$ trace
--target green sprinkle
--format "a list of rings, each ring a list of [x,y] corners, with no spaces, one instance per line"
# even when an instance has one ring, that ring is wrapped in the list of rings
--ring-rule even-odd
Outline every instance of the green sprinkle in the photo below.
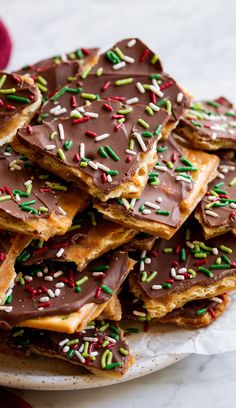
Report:
[[[21,210],[24,211],[29,212],[36,215],[38,214],[38,211],[32,207],[26,206],[27,205],[23,206],[22,205]]]
[[[193,166],[190,166],[186,167],[178,167],[174,170],[177,172],[182,172],[193,171],[197,171],[198,169],[197,167]]]
[[[225,252],[231,254],[233,252],[231,248],[227,247],[224,245],[220,245],[220,249]]]
[[[46,79],[41,76],[38,76],[37,79],[42,85],[46,86],[48,84],[46,80],[44,80]]]
[[[147,276],[147,272],[143,271],[141,281],[144,282],[146,281],[148,274]]]
[[[7,75],[5,74],[3,74],[0,79],[0,89],[1,89],[5,82],[7,78]]]
[[[84,69],[81,75],[82,80],[83,79],[86,79],[90,72],[92,68],[93,67],[88,67]]]
[[[64,153],[62,149],[60,147],[57,151],[57,155],[59,156],[61,160],[66,161],[66,158]]]
[[[173,248],[164,248],[163,251],[163,253],[170,254],[168,253],[173,253]]]
[[[132,78],[127,78],[123,79],[117,80],[114,82],[116,86],[120,86],[129,84],[133,82],[135,80]]]
[[[156,104],[157,106],[162,107],[166,105],[167,99],[163,98],[164,99],[160,99]]]
[[[235,186],[236,184],[236,177],[235,177],[229,182],[229,186]]]
[[[164,152],[168,150],[168,147],[166,146],[160,147],[162,146],[157,146],[157,152],[162,153],[160,152]]]
[[[142,135],[143,137],[152,138],[153,136],[154,135],[150,132],[143,132]]]
[[[145,110],[151,117],[154,113],[150,106],[146,106]]]
[[[169,115],[171,115],[172,111],[172,106],[171,101],[167,100],[166,103],[166,109]]]
[[[162,210],[158,210],[157,209],[156,214],[165,216],[169,216],[171,214],[169,213],[171,212]]]
[[[158,125],[153,134],[154,136],[158,136],[160,134],[162,127],[162,125]],[[167,150],[167,146],[166,149],[164,150]]]
[[[194,271],[194,270],[190,268],[189,270],[188,268],[188,272],[191,276],[195,277],[196,275],[196,271]]]
[[[215,108],[218,108],[220,106],[219,103],[218,103],[214,101],[207,101],[206,104]]]
[[[81,49],[79,47],[76,51],[77,58],[80,59],[84,58],[84,55]]]
[[[151,59],[150,63],[153,64],[155,64],[159,58],[157,54],[154,54],[152,58]],[[156,76],[153,78],[158,79],[160,78],[157,78],[157,75],[159,75],[161,77],[159,74],[154,74]]]
[[[81,93],[81,97],[84,99],[92,100],[96,100],[97,99],[97,95],[96,94],[88,93]]]
[[[212,272],[208,269],[200,266],[199,268],[198,266],[198,271],[204,273],[208,278],[209,276],[209,278],[214,276]]]
[[[182,163],[183,163],[187,166],[192,167],[193,166],[191,162],[189,160],[182,156],[181,158],[180,156],[180,161],[182,161]]]
[[[37,82],[36,84],[39,89],[44,93],[46,93],[48,91],[47,87],[43,86],[42,84]]]
[[[198,315],[202,315],[206,313],[207,312],[207,308],[202,308],[196,311],[197,316]]]
[[[104,285],[101,285],[101,289],[106,293],[110,295],[113,295],[113,290],[106,285],[102,284]]]
[[[149,75],[149,78],[152,79],[160,80],[161,79],[161,75],[157,73],[155,74],[153,74]]]
[[[84,276],[84,277],[77,281],[76,282],[76,286],[79,286],[84,283],[89,279],[88,276]]]
[[[169,283],[165,282],[161,285],[162,287],[163,288],[168,289],[172,287],[173,286]]]
[[[106,346],[110,343],[108,342],[110,341],[106,340],[102,343],[102,347],[105,348],[106,348]]]
[[[116,53],[120,60],[124,60],[124,55],[122,51],[121,52],[120,48],[116,47],[114,50],[115,54]]]
[[[108,52],[107,50],[106,56],[108,59],[113,65],[119,63],[121,61],[119,57],[116,53],[111,50],[109,50]]]
[[[230,264],[231,262],[231,260],[225,255],[223,255],[222,258],[226,263]]]
[[[203,126],[199,123],[193,120],[191,120],[191,122],[194,126],[198,127],[202,127]]]
[[[40,207],[39,208],[39,212],[48,212],[49,210],[49,209],[43,206],[42,206]]]
[[[24,103],[29,103],[30,101],[30,99],[29,98],[13,95],[7,95],[7,98],[14,101]]]
[[[78,344],[79,343],[79,339],[77,338],[72,340],[71,340],[66,343],[67,346],[72,346],[70,345]]]
[[[97,69],[96,74],[99,78],[101,76],[103,72],[103,68],[101,67]]]
[[[106,145],[105,148],[106,151],[109,155],[114,161],[119,161],[120,159],[112,149],[110,146]]]
[[[12,88],[8,89],[0,89],[0,93],[3,94],[11,94],[16,92],[16,89],[15,88]]]
[[[104,369],[106,368],[106,363],[107,365],[106,361],[109,354],[109,350],[107,349],[103,354],[101,358],[101,368]]]
[[[139,333],[140,329],[139,331],[139,328],[131,327],[129,329],[128,327],[125,331],[125,333]]]
[[[126,355],[127,356],[129,354],[127,350],[123,348],[120,348],[119,351],[122,355]]]
[[[149,128],[150,127],[148,123],[141,118],[140,117],[137,121],[141,126],[145,128]]]
[[[11,195],[7,195],[3,196],[0,196],[0,202],[7,201],[5,200],[10,200],[11,199]]]
[[[196,258],[201,258],[199,259],[203,258],[207,258],[207,254],[203,252],[197,252],[199,253],[195,253],[194,256]]]
[[[147,283],[148,281],[148,283],[152,281],[157,275],[157,271],[153,271],[151,274],[151,276],[150,274],[146,280]]]
[[[63,94],[68,90],[66,89],[68,88],[64,87],[58,91],[58,92],[50,99],[55,102],[56,101],[58,101]]]
[[[104,265],[100,265],[94,266],[90,268],[90,271],[95,272],[103,272],[109,269],[109,265],[105,264]]]
[[[117,113],[123,115],[125,115],[133,111],[133,108],[132,107],[128,107],[130,108],[118,110]]]
[[[46,182],[47,186],[55,190],[62,191],[67,191],[67,187],[59,183],[56,183]]]
[[[105,331],[110,325],[111,324],[107,323],[103,325],[99,328],[99,332],[101,332],[101,333]]]
[[[26,201],[20,204],[20,208],[21,207],[32,205],[36,203],[38,201],[34,200],[29,200],[31,201]]]
[[[221,261],[221,257],[218,257],[215,262],[217,265],[221,264],[222,260]]]
[[[82,292],[81,291],[81,287],[80,286],[76,286],[75,288],[75,292],[78,293]]]
[[[119,174],[120,173],[116,170],[108,170],[110,171],[106,171],[107,176],[108,175],[115,176]]]
[[[187,260],[187,256],[185,248],[181,248],[180,254],[180,258],[181,262],[185,262]]]
[[[220,182],[214,185],[214,188],[219,188],[223,186],[224,184],[223,180],[222,182]]]
[[[115,369],[115,368],[123,366],[123,363],[121,362],[113,362],[115,363],[107,364],[105,368],[108,369]]]
[[[13,338],[20,336],[24,334],[24,329],[20,329],[18,330],[14,333],[12,335]]]
[[[66,151],[68,151],[72,148],[73,142],[72,140],[68,140],[64,142],[63,146]]]
[[[219,194],[222,194],[227,195],[227,192],[223,190],[216,188],[214,188],[214,191]]]
[[[139,207],[139,211],[142,212],[143,212],[143,211],[145,208],[144,204],[143,204]]]
[[[65,87],[66,92],[74,94],[77,94],[81,92],[82,88],[77,87],[79,88],[77,88]],[[71,79],[74,80],[74,79],[75,78]]]
[[[228,263],[226,264],[214,264],[209,266],[209,268],[214,270],[217,269],[230,269],[231,267]]]

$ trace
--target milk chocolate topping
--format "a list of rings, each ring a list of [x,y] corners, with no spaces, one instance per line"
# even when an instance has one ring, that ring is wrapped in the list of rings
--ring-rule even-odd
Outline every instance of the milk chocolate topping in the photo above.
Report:
[[[23,321],[28,319],[33,318],[63,314],[68,314],[76,311],[86,304],[93,303],[100,304],[108,301],[121,285],[128,273],[128,257],[127,252],[117,251],[108,254],[90,263],[82,272],[78,272],[74,264],[65,263],[67,264],[48,263],[39,267],[18,267],[18,273],[12,295],[12,301],[8,305],[12,309],[9,313],[4,310],[0,310],[0,327],[7,329],[11,328]],[[56,289],[59,289],[59,294],[57,295]]]

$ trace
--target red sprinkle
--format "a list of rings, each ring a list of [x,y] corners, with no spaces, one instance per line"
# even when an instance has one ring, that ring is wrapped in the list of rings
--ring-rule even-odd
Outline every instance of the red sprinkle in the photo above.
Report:
[[[115,131],[119,130],[123,125],[123,123],[120,123],[115,126]]]
[[[140,57],[140,62],[144,62],[147,57],[149,53],[149,49],[148,48],[144,49],[144,50]]]
[[[112,119],[120,119],[125,117],[125,116],[121,114],[116,114],[118,115],[112,115]]]
[[[94,138],[98,135],[94,132],[90,131],[86,131],[85,134],[86,135],[91,137],[95,137]]]
[[[175,250],[175,254],[179,254],[181,249],[181,247],[182,246],[178,245]]]
[[[50,302],[48,300],[47,302],[41,303],[40,302],[40,307],[41,307],[45,308],[50,306]]]
[[[39,192],[40,191],[41,193],[45,193],[50,192],[53,190],[50,188],[40,188]]]
[[[30,134],[32,134],[32,127],[29,125],[27,125],[26,130],[27,128],[27,133]]]
[[[151,254],[153,257],[157,257],[158,255],[158,251],[154,249],[153,249],[151,253]]]
[[[230,266],[235,267],[236,267],[236,262],[232,262],[234,261],[230,262]]]
[[[178,155],[175,151],[172,155],[171,161],[173,162],[177,162],[176,161],[178,157]]]
[[[190,278],[191,276],[191,275],[187,273],[183,273],[183,276],[186,278]]]
[[[123,97],[116,96],[112,96],[107,99],[109,100],[114,100],[121,101],[121,102],[125,100],[125,98]]]
[[[113,110],[112,106],[108,105],[110,104],[104,103],[103,106],[104,109],[108,111],[113,111]]]
[[[215,319],[216,317],[217,319],[217,316],[215,312],[212,307],[208,307],[208,309],[207,309],[211,316],[211,317]]]
[[[66,284],[69,282],[67,278],[63,277],[61,277],[60,280],[60,282],[62,282]]]
[[[75,124],[77,124],[89,121],[91,119],[87,116],[85,117],[80,118],[76,119],[73,119],[72,122],[73,126]]]
[[[11,105],[7,104],[9,105],[6,105],[6,109],[9,110],[14,110],[17,108],[15,106]]]
[[[14,80],[17,84],[20,84],[21,83],[21,79],[18,75],[14,74],[12,76]]]
[[[36,292],[34,288],[30,286],[25,285],[24,288],[25,291],[29,293],[31,293]]]
[[[72,95],[71,98],[71,106],[74,108],[78,107],[77,106],[76,98],[75,95]]]
[[[194,263],[193,265],[195,266],[199,266],[207,263],[207,260],[205,259],[201,259],[203,260],[200,260]]]
[[[173,85],[173,81],[170,81],[166,82],[167,83],[161,85],[160,88],[161,91],[170,87]]]
[[[39,289],[43,290],[42,291],[42,293],[47,293],[47,287],[42,284],[39,286]]]
[[[212,126],[209,124],[205,124],[204,127],[206,128],[210,128]]]
[[[107,178],[106,173],[102,173],[101,176],[102,182],[105,183],[107,182]]]
[[[80,161],[80,157],[79,157],[78,153],[75,153],[73,159],[75,162],[79,162]]]
[[[156,104],[157,100],[156,95],[154,92],[151,92],[151,102],[155,104]]]
[[[100,287],[98,288],[97,289],[95,294],[95,298],[99,298],[101,294],[101,287]]]
[[[6,257],[6,253],[1,252],[0,255],[0,261],[4,261]]]
[[[91,54],[90,50],[86,48],[81,48],[82,51],[85,56],[87,56]]]
[[[172,266],[176,268],[177,266],[178,268],[179,262],[178,261],[173,261]]]
[[[5,103],[1,100],[3,99],[0,99],[0,106],[1,108],[4,104]]]
[[[101,91],[104,91],[108,89],[108,88],[111,84],[110,80],[109,82],[108,80],[103,86],[101,89]]]
[[[130,163],[132,161],[132,157],[131,156],[127,156],[126,161],[128,163]]]
[[[165,281],[167,282],[165,283],[173,284],[174,282],[174,280],[173,279],[169,279]]]

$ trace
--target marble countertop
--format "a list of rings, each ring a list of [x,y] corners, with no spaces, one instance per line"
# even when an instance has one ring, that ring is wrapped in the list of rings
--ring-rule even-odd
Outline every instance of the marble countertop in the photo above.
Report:
[[[189,92],[198,97],[212,97],[224,95],[236,100],[235,68],[236,64],[236,30],[235,26],[236,2],[232,0],[225,2],[221,0],[189,0],[185,2],[174,0],[128,0],[50,0],[41,0],[37,2],[30,0],[0,0],[0,16],[7,24],[13,36],[14,50],[9,69],[16,68],[44,57],[74,49],[78,46],[90,47],[99,45],[105,48],[122,38],[133,36],[140,37],[158,52],[164,62],[166,71],[171,73]],[[178,363],[161,371],[127,383],[99,389],[68,392],[15,391],[31,403],[34,408],[48,408],[65,407],[69,408],[86,407],[140,408],[147,404],[149,408],[182,408],[203,406],[218,408],[226,408],[235,405],[236,352],[212,356],[191,355]]]

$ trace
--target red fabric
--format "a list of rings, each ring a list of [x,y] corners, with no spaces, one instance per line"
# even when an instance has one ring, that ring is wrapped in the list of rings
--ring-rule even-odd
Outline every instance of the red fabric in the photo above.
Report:
[[[2,70],[6,68],[9,61],[12,49],[12,42],[9,34],[7,29],[1,20],[0,21],[0,70]]]
[[[12,393],[2,388],[0,390],[0,405],[1,407],[10,408],[32,408],[32,406],[28,403],[19,397]]]

